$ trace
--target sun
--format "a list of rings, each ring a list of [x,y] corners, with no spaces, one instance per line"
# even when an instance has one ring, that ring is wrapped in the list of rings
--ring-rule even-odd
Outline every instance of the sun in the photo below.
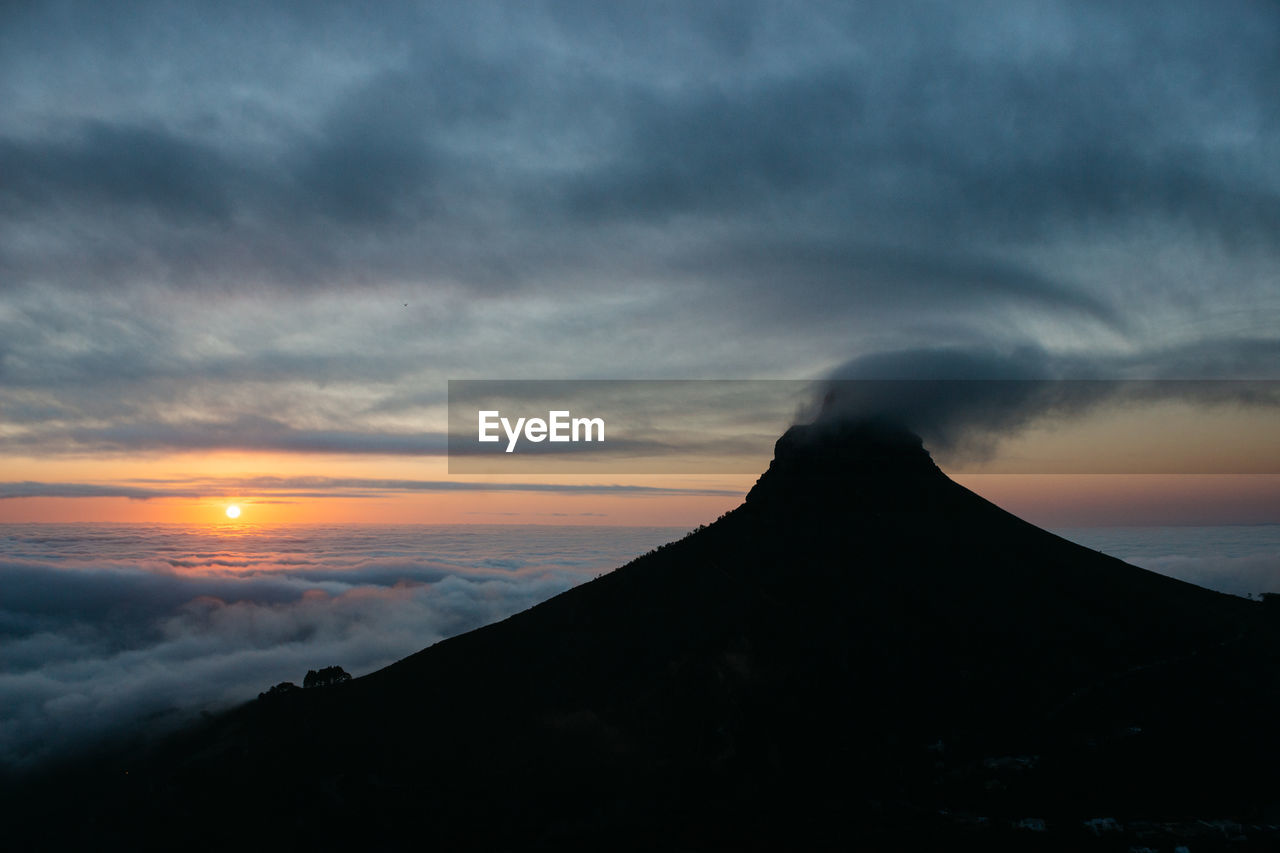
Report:
[[[226,516],[231,519],[235,519],[239,517],[241,513],[241,508],[237,505],[230,505],[225,509]]]

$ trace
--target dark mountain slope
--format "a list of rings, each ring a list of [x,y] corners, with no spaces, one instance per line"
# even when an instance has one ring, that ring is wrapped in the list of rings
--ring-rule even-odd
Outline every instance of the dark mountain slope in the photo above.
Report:
[[[741,506],[713,525],[508,620],[438,644],[351,684],[266,697],[148,751],[96,762],[58,781],[107,792],[71,834],[129,846],[144,838],[203,850],[236,846],[249,839],[271,845],[472,848],[794,849],[796,845],[859,843],[891,849],[972,837],[995,849],[1077,849],[1093,840],[1080,823],[1090,817],[1269,820],[1280,794],[1270,767],[1280,751],[1268,717],[1280,710],[1274,635],[1259,605],[1159,576],[1062,540],[1021,521],[947,479],[908,432],[867,425],[793,428],[777,442],[775,459]],[[1011,824],[1031,815],[1047,822],[1048,832],[1019,832]],[[49,807],[47,792],[31,794],[31,815]]]

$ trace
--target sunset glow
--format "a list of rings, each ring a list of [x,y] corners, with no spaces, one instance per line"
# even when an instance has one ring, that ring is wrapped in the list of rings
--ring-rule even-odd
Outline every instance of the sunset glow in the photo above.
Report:
[[[231,505],[226,508],[225,513],[229,519],[237,519],[241,514],[241,510],[239,506],[235,505]]]
[[[730,39],[714,15],[673,15],[672,26],[694,33],[687,51],[650,50],[637,26],[608,51],[597,27],[621,26],[611,15],[567,17],[531,4],[501,29],[467,4],[411,4],[413,13],[292,15],[265,6],[243,21],[140,6],[117,23],[156,50],[128,49],[54,4],[6,22],[6,107],[0,119],[0,237],[6,274],[0,294],[0,523],[453,523],[699,525],[742,500],[801,404],[765,418],[759,405],[672,431],[701,459],[733,454],[750,462],[697,482],[674,476],[472,476],[447,461],[450,380],[792,380],[803,385],[830,377],[1267,380],[1279,376],[1271,207],[1280,176],[1254,110],[1269,101],[1272,52],[1252,39],[1273,29],[1256,8],[1220,20],[1244,48],[1225,57],[1179,41],[1200,29],[1117,9],[1108,17],[1016,13],[1000,26],[967,14],[901,42],[904,17],[743,11]],[[1146,399],[1135,408],[1071,404],[991,416],[1003,431],[979,470],[947,465],[938,442],[925,441],[944,471],[974,474],[1276,475],[1280,470],[1280,396],[1223,393],[1213,400]],[[1121,489],[1115,521],[1204,515],[1203,484],[1179,479],[1177,496],[1139,477],[1122,487],[1068,480],[973,480],[1044,517],[1087,515]],[[1255,480],[1217,480],[1210,496],[1244,519],[1277,519]],[[667,427],[689,413],[666,397],[608,428],[609,442],[640,426]],[[1084,48],[1121,32],[1162,62],[1131,64],[1119,53]],[[538,409],[604,416],[611,394]],[[642,436],[631,447],[668,452],[667,437]]]

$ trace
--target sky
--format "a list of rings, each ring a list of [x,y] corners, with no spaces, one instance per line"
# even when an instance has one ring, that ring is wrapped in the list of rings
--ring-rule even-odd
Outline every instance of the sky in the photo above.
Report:
[[[818,379],[879,371],[913,376],[1280,380],[1280,6],[1255,2],[1138,4],[1020,0],[1006,3],[156,3],[24,2],[0,4],[0,444],[0,521],[216,521],[233,501],[251,521],[491,521],[696,525],[737,504],[753,476],[450,476],[443,453],[448,379]],[[1280,521],[1280,484],[1273,469],[1227,481],[1161,480],[961,479],[1004,505],[1045,523]],[[1217,445],[1262,440],[1255,407],[1245,428],[1217,422]],[[1163,427],[1157,412],[1123,436],[1139,443]],[[1077,454],[1099,445],[1076,437]]]

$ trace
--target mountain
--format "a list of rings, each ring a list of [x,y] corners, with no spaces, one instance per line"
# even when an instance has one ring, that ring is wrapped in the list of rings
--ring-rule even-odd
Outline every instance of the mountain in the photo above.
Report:
[[[705,528],[507,620],[442,642],[373,674],[334,686],[271,694],[155,745],[118,750],[33,782],[16,797],[27,836],[55,844],[166,848],[555,849],[939,849],[970,844],[989,849],[1268,849],[1280,839],[1280,782],[1272,771],[1280,754],[1280,654],[1274,617],[1261,605],[1163,577],[1061,539],[1014,517],[945,477],[914,434],[881,423],[794,426],[776,443],[775,458],[739,507]],[[69,800],[80,817],[64,820]]]

